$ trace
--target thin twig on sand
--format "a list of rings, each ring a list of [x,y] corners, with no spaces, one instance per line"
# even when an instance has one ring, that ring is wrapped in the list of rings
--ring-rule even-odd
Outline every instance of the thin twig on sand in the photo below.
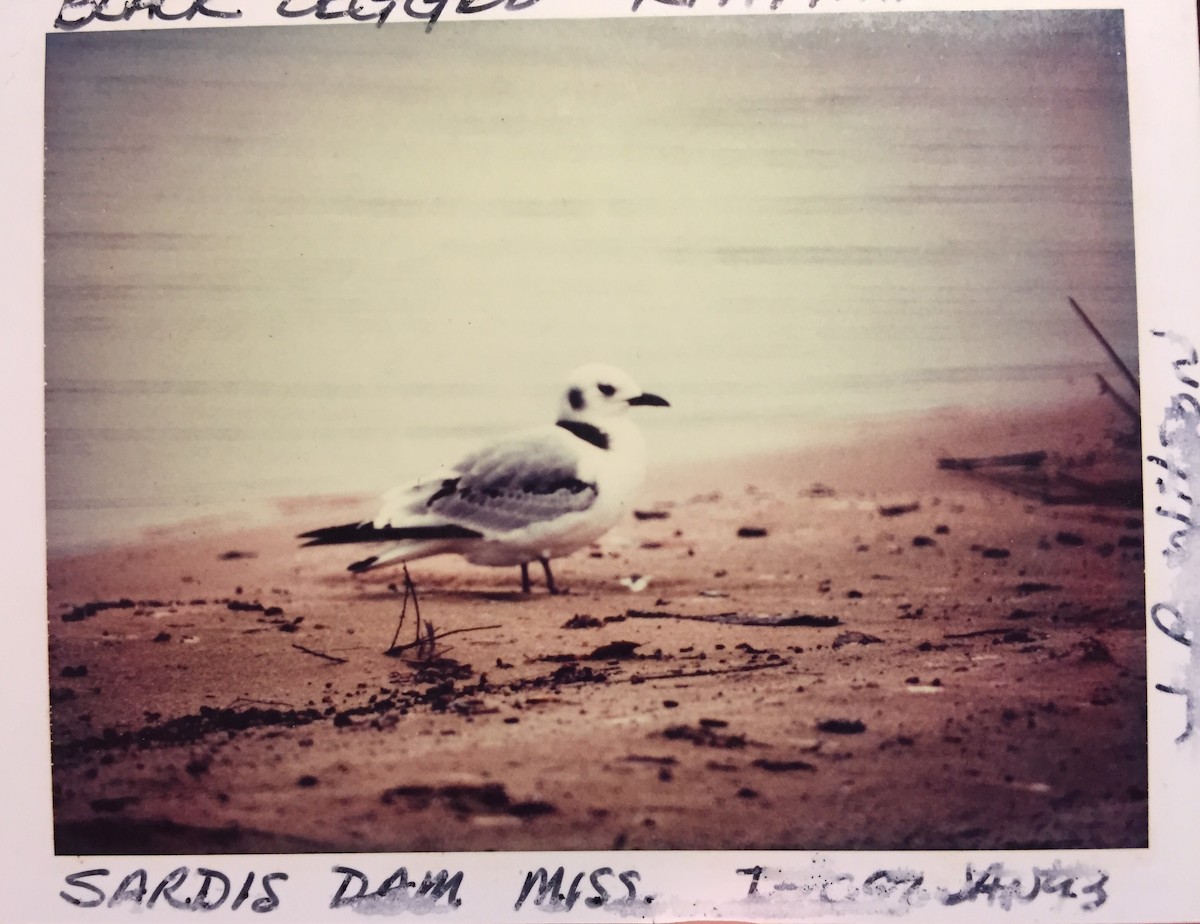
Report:
[[[644,611],[631,609],[626,612],[627,618],[689,620],[734,625],[774,627],[795,627],[799,626],[822,628],[842,625],[838,616],[824,616],[808,614],[774,615],[760,615],[731,612],[716,614],[696,614],[674,613],[662,611]]]
[[[319,651],[311,649],[297,643],[293,643],[292,647],[305,653],[337,664],[347,663],[348,659],[332,655]]]
[[[420,652],[428,646],[428,656],[432,656],[436,642],[456,634],[497,629],[502,628],[500,624],[465,628],[441,632],[435,632],[431,623],[426,620],[427,634],[411,642],[401,645],[394,645],[385,651],[384,654],[391,657],[398,657],[408,650],[415,648]]]
[[[614,682],[638,684],[649,681],[683,679],[706,676],[750,672],[790,666],[790,661],[783,660],[775,662],[760,664],[752,664],[729,668],[715,669],[704,669],[683,673],[673,673],[650,675],[634,675]]]
[[[401,612],[399,618],[397,627],[390,645],[385,654],[394,650],[406,615],[410,595],[413,602],[416,621],[416,628],[414,645],[419,644],[421,637],[421,619],[416,588],[409,574],[406,563],[403,565],[404,583],[404,593]]]
[[[267,706],[288,709],[295,708],[289,703],[269,700],[238,696],[225,708],[228,710],[234,710],[247,707]]]
[[[954,640],[981,637],[991,635],[1002,635],[1014,631],[1012,627],[998,627],[978,630],[962,633],[948,633],[943,635],[943,639]]]

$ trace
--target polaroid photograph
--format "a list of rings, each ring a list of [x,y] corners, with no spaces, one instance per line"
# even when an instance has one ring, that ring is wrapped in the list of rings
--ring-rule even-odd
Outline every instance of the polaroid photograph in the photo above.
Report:
[[[1196,919],[1186,859],[1197,851],[1195,470],[1200,454],[1197,10],[1181,0],[1102,4],[587,2],[128,2],[69,1],[9,10],[10,264],[10,583],[13,589],[9,848],[14,921],[80,921],[189,912],[302,921],[435,913],[459,920],[868,920],[884,915],[1147,922]]]

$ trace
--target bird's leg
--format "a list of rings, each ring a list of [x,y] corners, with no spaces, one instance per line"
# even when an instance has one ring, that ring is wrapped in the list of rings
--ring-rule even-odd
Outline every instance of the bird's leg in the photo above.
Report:
[[[531,583],[528,570],[528,563],[524,562],[520,565],[521,572],[522,594],[528,594],[531,592]]]
[[[561,593],[554,580],[550,565],[549,559],[545,557],[540,557],[538,559],[542,566],[545,574],[547,588],[550,594],[557,595]]]

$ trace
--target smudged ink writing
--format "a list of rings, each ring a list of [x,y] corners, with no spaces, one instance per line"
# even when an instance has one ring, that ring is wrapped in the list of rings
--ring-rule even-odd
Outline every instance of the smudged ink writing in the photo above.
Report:
[[[240,9],[217,7],[218,3],[230,3],[234,0],[63,0],[54,25],[56,29],[75,30],[95,22],[108,23],[128,21],[141,12],[151,20],[190,20],[198,16],[237,20],[243,16]],[[398,8],[407,18],[426,22],[426,32],[430,31],[454,0],[278,0],[277,15],[288,19],[311,17],[320,20],[347,19],[383,26]],[[506,12],[518,12],[535,6],[541,0],[457,0],[453,8],[458,15],[471,15],[502,7]],[[632,12],[636,13],[647,3],[689,9],[695,9],[695,0],[630,0]],[[769,10],[776,11],[783,5],[784,0],[769,0]],[[806,0],[807,9],[815,8],[820,0]],[[718,8],[725,8],[730,0],[718,0]],[[745,0],[745,7],[753,7],[756,0]]]
[[[1171,522],[1171,529],[1163,553],[1168,566],[1178,572],[1172,600],[1153,603],[1150,612],[1152,622],[1163,634],[1191,651],[1184,682],[1174,684],[1156,684],[1156,690],[1185,698],[1184,731],[1175,739],[1181,744],[1194,733],[1197,690],[1200,686],[1200,653],[1193,644],[1196,636],[1196,607],[1200,602],[1200,584],[1194,576],[1188,577],[1191,586],[1184,586],[1184,577],[1196,571],[1187,567],[1195,551],[1191,546],[1197,514],[1197,501],[1189,480],[1192,462],[1200,459],[1200,402],[1197,398],[1200,382],[1197,377],[1200,360],[1196,350],[1188,340],[1174,331],[1154,330],[1153,335],[1173,345],[1177,352],[1171,362],[1175,378],[1182,387],[1170,397],[1159,427],[1159,452],[1147,456],[1158,492],[1155,513]]]
[[[1042,895],[1056,895],[1061,899],[1081,899],[1080,910],[1089,911],[1097,909],[1107,901],[1105,885],[1110,877],[1100,870],[1089,871],[1067,870],[1057,865],[1046,869],[1035,867],[1030,875],[1023,880],[1020,875],[1008,872],[1002,864],[994,863],[982,870],[976,870],[972,864],[967,865],[964,885],[956,891],[939,890],[938,899],[943,905],[951,906],[983,899],[989,905],[997,905],[1005,910],[1010,910],[1017,904],[1028,904]]]
[[[793,906],[852,907],[856,910],[894,914],[904,913],[933,901],[948,907],[982,901],[1005,910],[1057,895],[1058,901],[1078,901],[1080,911],[1096,910],[1107,901],[1108,874],[1100,870],[1081,867],[1065,868],[1058,862],[1048,867],[1035,867],[1027,876],[1011,872],[998,862],[981,869],[968,863],[962,885],[955,888],[928,888],[923,872],[904,868],[876,870],[860,880],[856,875],[821,867],[800,875],[759,866],[736,869],[737,874],[749,877],[746,900]]]
[[[657,3],[668,6],[694,8],[695,0],[653,0]],[[632,11],[637,12],[642,6],[645,0],[633,0],[632,5]],[[783,3],[783,0],[770,0],[770,9],[775,10]],[[730,0],[718,0],[719,7],[725,7]],[[808,0],[808,4],[810,8],[817,5],[818,0]],[[746,0],[745,6],[750,7],[754,6],[754,0]]]
[[[372,22],[381,27],[399,5],[408,18],[427,22],[426,32],[437,23],[451,0],[360,0],[280,0],[276,13],[288,19],[309,16],[324,20],[348,17],[357,22]],[[517,12],[534,6],[540,0],[459,0],[454,8],[459,15],[477,14],[501,6],[507,11]]]
[[[148,18],[170,22],[182,20],[190,21],[197,16],[221,19],[239,19],[242,15],[241,9],[219,9],[216,0],[119,0],[63,0],[54,24],[55,29],[70,31],[80,29],[95,21],[108,23],[128,21],[140,12],[144,12]]]
[[[774,900],[790,903],[817,903],[824,906],[851,905],[858,909],[899,913],[924,904],[930,900],[930,893],[924,886],[924,874],[910,869],[877,870],[865,877],[859,885],[856,875],[821,869],[801,876],[785,875],[780,871],[756,866],[737,870],[737,874],[750,877],[747,895],[752,901]],[[769,880],[770,890],[764,887]]]
[[[692,9],[695,5],[695,0],[653,0],[653,2],[668,6],[681,7]],[[779,9],[785,0],[770,0],[769,5],[770,10],[774,11]],[[632,0],[632,11],[637,12],[647,0]],[[807,0],[807,7],[811,9],[818,5],[819,0]],[[725,8],[730,0],[718,0],[718,7]],[[755,5],[755,0],[745,0],[745,7],[750,8]]]
[[[343,877],[330,903],[330,909],[351,908],[367,913],[409,910],[420,912],[438,907],[457,908],[463,904],[459,894],[465,875],[460,870],[452,874],[445,870],[425,873],[420,884],[410,879],[406,867],[401,867],[384,879],[376,889],[370,890],[368,875],[354,868],[335,866],[333,872]],[[436,904],[444,898],[442,907]],[[349,894],[353,885],[355,894]]]
[[[124,876],[110,896],[96,881],[111,876],[108,869],[94,869],[68,874],[65,878],[67,888],[59,893],[66,902],[80,908],[113,907],[129,903],[152,910],[161,900],[166,906],[179,910],[207,912],[223,908],[230,897],[229,910],[236,911],[246,904],[254,913],[267,913],[279,907],[280,899],[274,883],[288,880],[287,873],[273,872],[262,876],[257,891],[255,887],[256,873],[248,873],[235,896],[230,878],[222,872],[201,867],[196,869],[194,877],[188,867],[177,867],[151,887],[147,870],[139,868]]]
[[[618,873],[608,867],[599,868],[590,873],[582,872],[575,874],[564,895],[563,884],[567,874],[564,867],[559,866],[552,875],[544,867],[528,873],[513,908],[519,911],[536,889],[533,905],[547,911],[570,911],[582,897],[587,908],[597,909],[607,905],[626,906],[638,901],[637,885],[641,874],[631,869]],[[583,884],[585,880],[592,894],[584,897]],[[653,896],[644,896],[641,900],[648,905],[653,901]]]
[[[241,19],[242,10],[228,7],[232,0],[63,0],[54,24],[56,29],[70,31],[82,28],[94,22],[111,23],[128,21],[143,12],[147,19],[167,21],[191,20],[197,16],[224,19]],[[358,22],[367,22],[382,26],[399,6],[408,18],[426,22],[428,32],[450,4],[452,0],[279,0],[275,13],[286,19],[310,17],[320,20],[348,18]],[[453,10],[460,15],[478,14],[499,7],[510,12],[518,12],[535,6],[540,0],[457,0]]]

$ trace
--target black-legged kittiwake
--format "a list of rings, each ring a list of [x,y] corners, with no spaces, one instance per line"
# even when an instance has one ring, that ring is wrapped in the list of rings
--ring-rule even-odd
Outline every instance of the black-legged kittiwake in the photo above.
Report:
[[[300,535],[310,545],[353,543],[392,543],[387,549],[348,566],[353,573],[444,553],[456,553],[475,565],[520,566],[523,592],[530,591],[528,564],[540,561],[550,593],[558,593],[549,563],[595,541],[618,522],[645,477],[645,440],[628,414],[630,406],[669,406],[665,399],[643,391],[628,374],[605,364],[588,364],[572,372],[555,423],[504,438],[484,446],[442,473],[385,493],[380,511],[370,520],[317,529]]]

